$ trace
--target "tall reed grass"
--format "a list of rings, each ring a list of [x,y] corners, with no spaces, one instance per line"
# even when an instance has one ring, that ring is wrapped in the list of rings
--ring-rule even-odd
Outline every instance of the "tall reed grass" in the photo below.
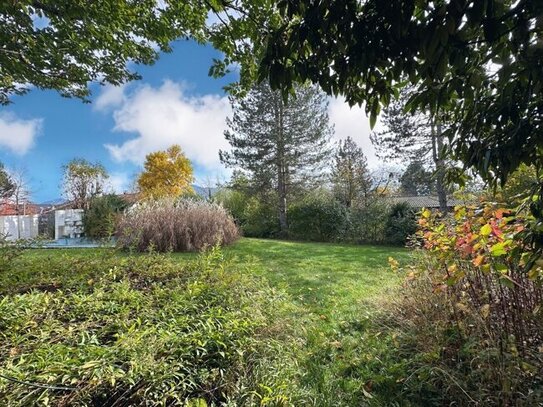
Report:
[[[176,252],[185,251],[198,251],[205,247],[217,244],[226,245],[231,244],[239,238],[239,231],[233,219],[223,207],[216,204],[188,199],[180,200],[166,199],[155,201],[147,201],[139,203],[127,210],[120,220],[118,226],[118,245],[123,248],[131,249],[142,252],[151,249],[161,252],[172,251]]]

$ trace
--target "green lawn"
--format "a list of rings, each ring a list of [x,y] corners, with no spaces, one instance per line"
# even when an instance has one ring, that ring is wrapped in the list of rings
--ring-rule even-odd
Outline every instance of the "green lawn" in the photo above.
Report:
[[[381,300],[399,283],[399,277],[391,271],[388,261],[389,256],[402,260],[408,259],[409,253],[406,249],[394,247],[364,246],[317,243],[306,243],[257,239],[243,239],[225,251],[238,263],[253,263],[252,270],[269,280],[272,285],[285,289],[310,312],[336,320],[339,320],[359,311],[361,306],[368,306]]]
[[[223,249],[224,256],[239,271],[266,279],[271,287],[284,292],[292,304],[292,313],[285,317],[285,324],[294,325],[299,345],[293,350],[300,382],[306,393],[305,403],[319,406],[358,405],[368,402],[375,405],[386,405],[391,400],[396,401],[399,373],[394,371],[396,362],[391,354],[394,338],[389,332],[383,332],[373,324],[373,318],[400,285],[401,277],[390,270],[388,258],[393,257],[401,262],[407,261],[410,255],[407,249],[388,247],[293,242],[243,238],[233,246]],[[31,292],[35,290],[71,292],[88,291],[104,271],[100,264],[117,257],[127,263],[132,255],[107,249],[52,249],[46,250],[30,250],[21,258],[17,273],[0,273],[0,295]],[[60,258],[70,259],[71,266],[81,259],[81,266],[75,274],[62,268]],[[184,265],[198,256],[192,254],[172,254],[172,259]]]

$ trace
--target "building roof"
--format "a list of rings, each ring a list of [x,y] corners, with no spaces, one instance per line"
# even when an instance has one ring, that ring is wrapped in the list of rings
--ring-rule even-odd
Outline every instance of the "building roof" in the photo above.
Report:
[[[18,205],[18,211],[15,203],[8,201],[0,201],[0,216],[26,215],[33,215],[41,213],[41,209],[38,205],[31,203],[23,203]]]
[[[398,196],[396,197],[389,197],[388,200],[393,204],[404,202],[408,203],[411,207],[416,208],[439,208],[439,198],[436,196]],[[459,199],[449,196],[447,198],[447,206],[450,208],[459,205],[464,205],[468,203],[464,200]]]

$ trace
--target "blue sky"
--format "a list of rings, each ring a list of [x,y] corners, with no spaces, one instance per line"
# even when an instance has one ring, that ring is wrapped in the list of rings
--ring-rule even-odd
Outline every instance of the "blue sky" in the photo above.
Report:
[[[26,95],[14,98],[11,105],[0,107],[0,161],[9,168],[24,172],[31,188],[33,202],[42,202],[61,198],[62,166],[75,156],[102,163],[111,175],[109,187],[118,192],[128,189],[135,174],[140,171],[146,153],[165,148],[174,143],[180,144],[193,163],[197,183],[203,183],[205,179],[225,181],[229,174],[218,162],[218,149],[228,147],[222,135],[225,128],[225,119],[232,112],[222,86],[237,79],[234,73],[223,79],[213,79],[207,75],[212,59],[221,56],[212,47],[199,45],[190,41],[180,41],[174,44],[174,52],[162,55],[156,65],[135,67],[143,78],[120,88],[93,86],[92,104],[84,104],[80,100],[63,98],[53,91],[32,90]],[[369,129],[366,117],[360,109],[351,109],[340,100],[330,100],[330,117],[335,126],[337,140],[350,135],[364,148],[371,164],[376,164],[368,137]]]

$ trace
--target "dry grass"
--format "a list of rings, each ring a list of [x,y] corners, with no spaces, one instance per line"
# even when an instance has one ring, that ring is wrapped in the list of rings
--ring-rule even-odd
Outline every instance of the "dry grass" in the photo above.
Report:
[[[129,209],[120,220],[118,227],[118,243],[120,247],[127,248],[142,252],[151,249],[162,252],[171,251],[177,252],[184,251],[198,251],[205,247],[217,244],[230,245],[239,238],[239,231],[232,218],[222,206],[201,201],[196,201],[188,199],[184,200],[162,199],[164,200],[142,202]]]

